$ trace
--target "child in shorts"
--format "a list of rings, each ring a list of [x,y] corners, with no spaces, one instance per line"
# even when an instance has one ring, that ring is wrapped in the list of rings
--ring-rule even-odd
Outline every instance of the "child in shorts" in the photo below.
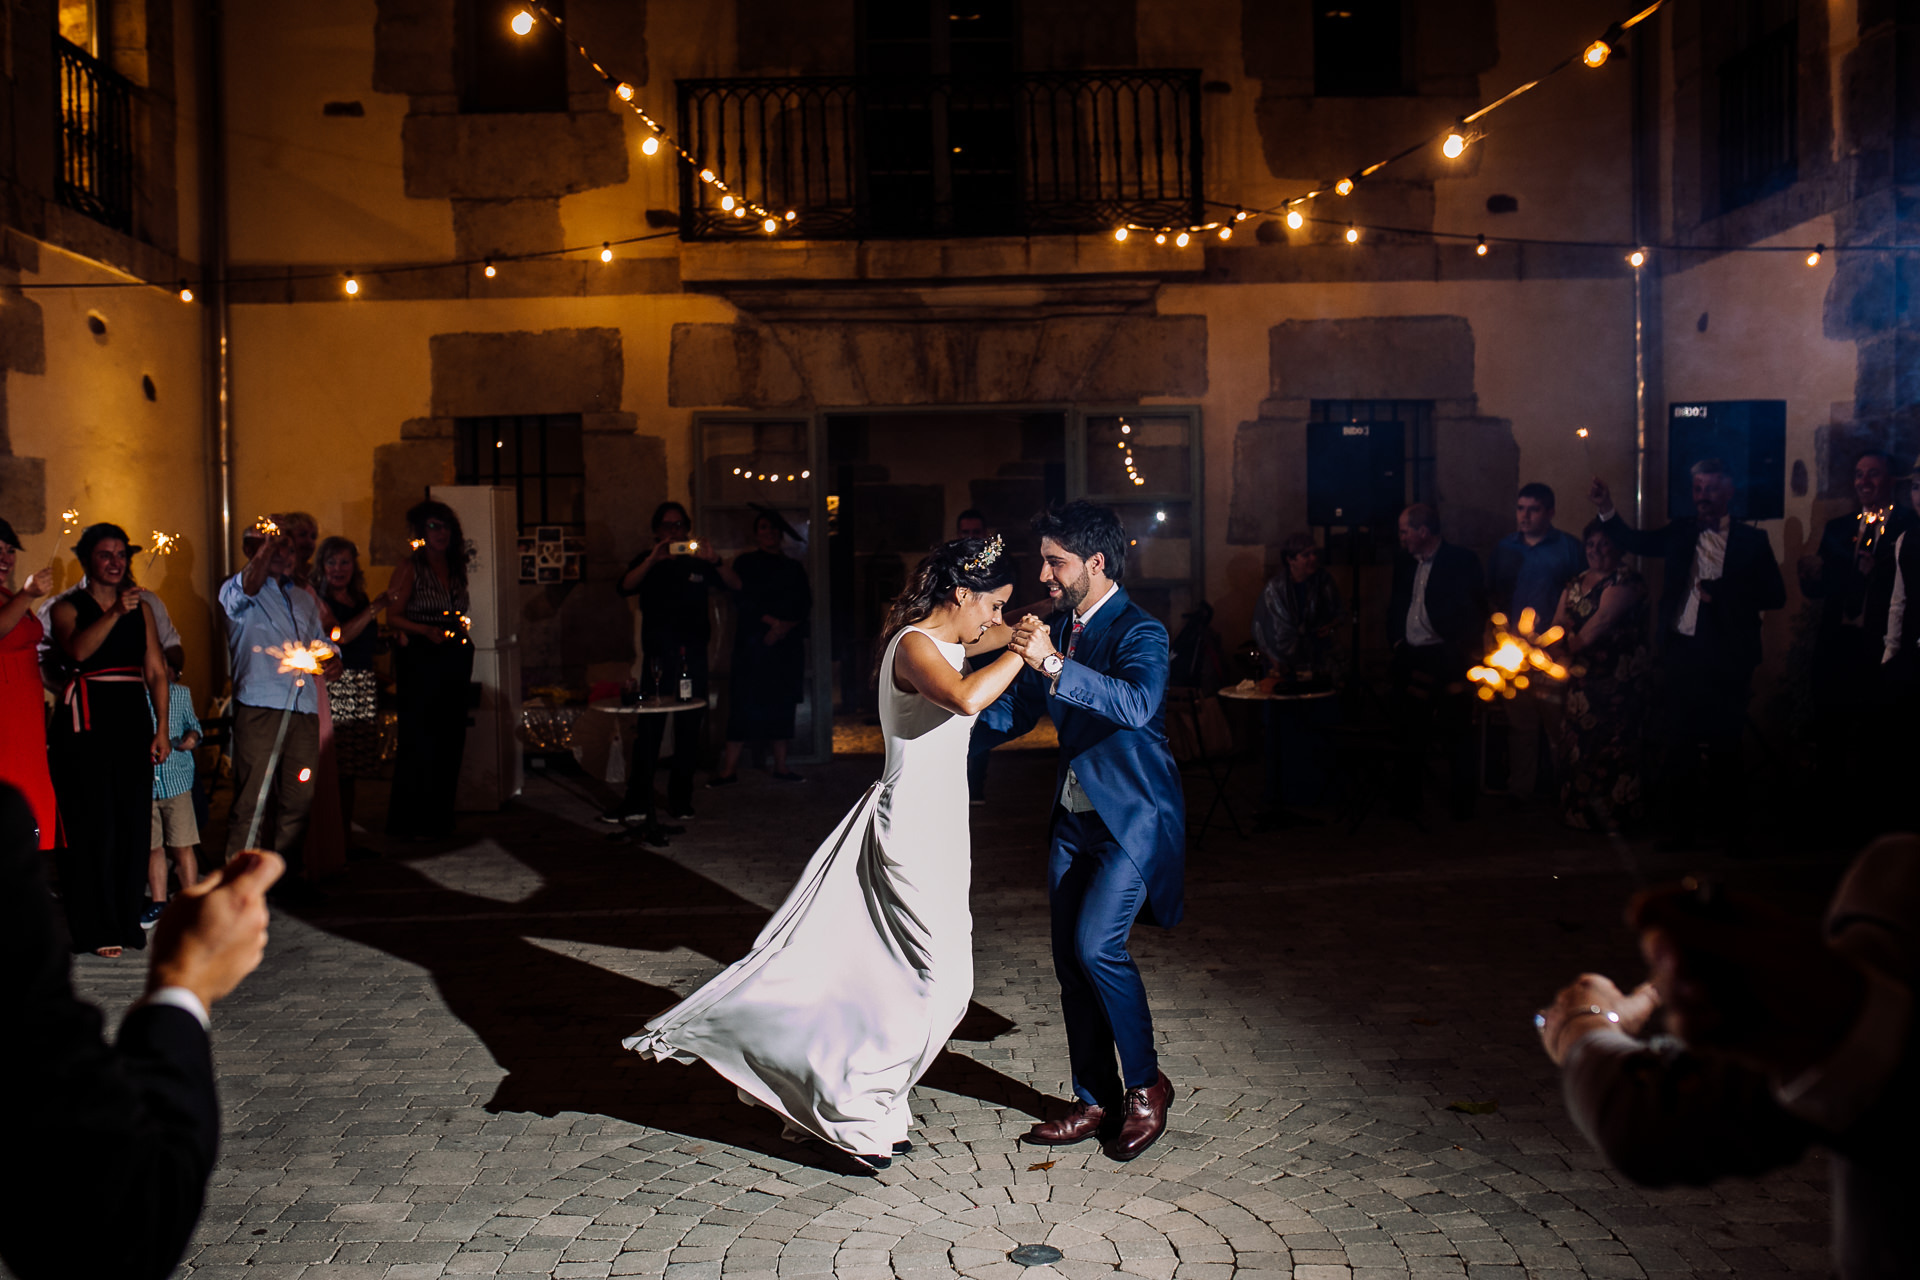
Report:
[[[143,928],[153,928],[167,901],[169,857],[183,887],[199,879],[195,849],[200,837],[191,794],[195,779],[194,750],[199,746],[203,733],[193,709],[193,693],[181,681],[181,669],[170,654],[169,722],[168,735],[173,751],[154,771],[151,846],[148,870],[150,901],[141,918]]]

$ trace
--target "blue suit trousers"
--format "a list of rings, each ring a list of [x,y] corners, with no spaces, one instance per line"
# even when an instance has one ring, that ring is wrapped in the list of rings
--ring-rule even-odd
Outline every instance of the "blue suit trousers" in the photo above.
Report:
[[[1139,970],[1128,950],[1128,937],[1146,899],[1146,881],[1096,812],[1073,813],[1056,806],[1050,855],[1049,896],[1055,969],[1060,982],[1075,1094],[1084,1102],[1113,1108],[1121,1102],[1124,1089],[1153,1085],[1159,1072],[1149,1004]]]

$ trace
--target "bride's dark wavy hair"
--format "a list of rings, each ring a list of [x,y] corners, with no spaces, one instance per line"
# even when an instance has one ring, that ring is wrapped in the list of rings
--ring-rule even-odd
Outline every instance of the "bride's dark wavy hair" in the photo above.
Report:
[[[887,647],[899,631],[925,620],[959,587],[975,593],[990,592],[1013,582],[1011,558],[1004,548],[989,563],[969,569],[981,559],[991,543],[988,539],[955,539],[933,549],[915,568],[904,590],[889,604],[879,640],[872,678],[876,686]]]

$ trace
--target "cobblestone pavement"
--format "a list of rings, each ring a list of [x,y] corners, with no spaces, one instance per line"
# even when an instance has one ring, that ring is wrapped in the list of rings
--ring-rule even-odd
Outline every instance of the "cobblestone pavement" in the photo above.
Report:
[[[992,806],[974,810],[977,1006],[914,1099],[917,1151],[874,1180],[779,1139],[779,1122],[742,1106],[707,1068],[643,1063],[617,1041],[742,953],[814,845],[877,772],[874,757],[842,758],[796,786],[747,771],[736,789],[699,793],[702,815],[664,854],[610,841],[586,781],[536,778],[514,811],[464,822],[459,846],[356,864],[307,918],[277,917],[266,965],[215,1014],[226,1145],[185,1270],[198,1280],[482,1276],[723,1278],[1136,1276],[1156,1280],[1747,1275],[1824,1271],[1827,1206],[1822,1162],[1706,1190],[1643,1191],[1610,1174],[1571,1131],[1530,1024],[1531,1011],[1583,967],[1637,976],[1619,908],[1636,881],[1681,869],[1526,817],[1424,831],[1380,818],[1362,828],[1239,840],[1217,828],[1191,857],[1187,923],[1135,933],[1176,1098],[1171,1132],[1140,1160],[1120,1166],[1090,1148],[1024,1149],[1015,1139],[1066,1085],[1067,1061],[1048,956],[1042,823],[1052,756],[996,755]],[[1815,911],[1838,867],[1778,860],[1725,866],[1728,876]],[[117,1011],[138,991],[139,966],[84,957],[75,964],[81,991]],[[1027,1242],[1056,1245],[1064,1261],[1023,1271],[1006,1255]]]

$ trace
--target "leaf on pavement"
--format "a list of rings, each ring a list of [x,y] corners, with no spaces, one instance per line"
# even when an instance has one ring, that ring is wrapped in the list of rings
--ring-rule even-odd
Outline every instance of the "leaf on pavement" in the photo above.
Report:
[[[1049,1170],[1054,1167],[1056,1162],[1052,1160],[1033,1164],[1028,1167],[1029,1172]]]
[[[1496,1113],[1498,1104],[1496,1100],[1477,1102],[1466,1100],[1455,1100],[1447,1106],[1448,1110],[1471,1115],[1483,1115]]]

